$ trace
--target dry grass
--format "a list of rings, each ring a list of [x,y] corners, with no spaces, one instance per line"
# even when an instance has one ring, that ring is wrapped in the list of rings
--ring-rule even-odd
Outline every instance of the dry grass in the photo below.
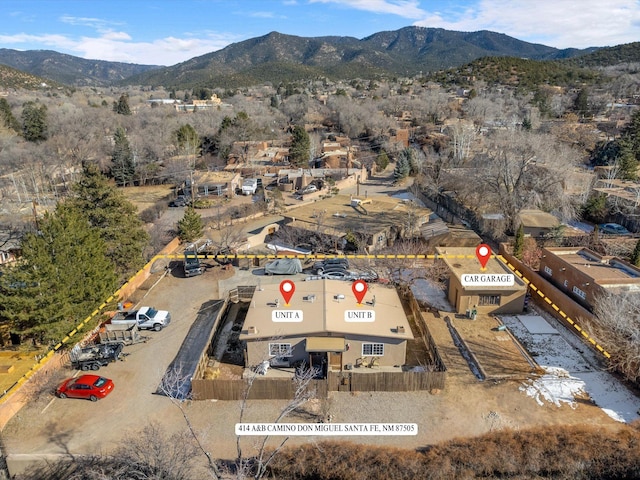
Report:
[[[0,352],[0,366],[7,367],[6,370],[11,370],[6,373],[0,373],[0,391],[5,391],[19,379],[37,363],[36,355],[46,353],[47,348],[42,348],[38,350],[26,350],[4,351]]]
[[[135,205],[139,212],[141,212],[148,208],[155,206],[158,202],[162,202],[166,203],[173,196],[174,188],[170,185],[149,185],[151,186],[125,187],[120,189],[128,200]]]
[[[640,478],[640,425],[608,431],[588,426],[541,428],[523,431],[500,431],[473,438],[452,441],[426,448],[424,452],[384,447],[371,447],[342,442],[322,442],[284,450],[278,454],[271,466],[273,477],[283,480],[368,480],[372,478],[415,479],[453,479],[498,478],[537,479],[541,478],[570,479]]]

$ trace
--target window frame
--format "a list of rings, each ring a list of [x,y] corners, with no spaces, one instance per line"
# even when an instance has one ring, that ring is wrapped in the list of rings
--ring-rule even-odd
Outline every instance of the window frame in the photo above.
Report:
[[[484,294],[486,295],[480,294],[482,295],[478,295],[478,306],[501,306],[501,300],[502,294]]]
[[[362,356],[384,356],[384,348],[385,344],[377,342],[362,342]],[[370,347],[370,353],[365,353],[365,347]]]
[[[269,352],[269,356],[279,358],[287,358],[293,356],[293,349],[291,343],[268,343]],[[274,353],[274,349],[277,345],[277,353]]]

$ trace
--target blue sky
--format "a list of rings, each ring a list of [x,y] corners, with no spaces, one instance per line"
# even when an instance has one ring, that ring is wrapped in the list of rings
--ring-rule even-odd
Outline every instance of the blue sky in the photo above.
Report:
[[[49,49],[85,58],[148,64],[171,65],[220,49],[232,43],[263,35],[273,31],[306,37],[332,35],[350,36],[361,38],[380,31],[393,30],[412,25],[463,31],[492,30],[523,40],[561,48],[572,47],[607,46],[640,41],[640,0],[467,0],[445,1],[419,0],[97,0],[0,0],[2,11],[0,26],[0,47],[20,50]]]

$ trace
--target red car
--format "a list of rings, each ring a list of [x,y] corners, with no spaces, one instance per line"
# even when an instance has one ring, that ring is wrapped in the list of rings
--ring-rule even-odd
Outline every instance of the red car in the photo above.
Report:
[[[88,399],[94,402],[108,395],[114,389],[114,384],[112,380],[107,378],[96,375],[82,375],[77,378],[70,378],[64,381],[56,390],[56,395],[60,398],[81,398]]]

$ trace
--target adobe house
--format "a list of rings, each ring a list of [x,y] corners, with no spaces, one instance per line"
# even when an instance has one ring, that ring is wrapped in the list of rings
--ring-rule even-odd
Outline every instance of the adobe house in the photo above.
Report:
[[[420,233],[420,227],[429,221],[429,216],[432,212],[425,208],[413,205],[400,199],[381,195],[357,198],[349,195],[337,195],[289,210],[284,214],[286,226],[307,232],[311,235],[320,233],[333,237],[337,245],[346,244],[344,240],[350,232],[356,232],[362,236],[362,247],[370,253],[393,245],[396,240],[418,237]]]
[[[327,370],[340,371],[369,365],[373,362],[381,368],[402,366],[405,362],[407,340],[413,338],[409,324],[395,288],[381,285],[369,285],[361,306],[357,306],[357,301],[352,291],[352,283],[338,280],[314,280],[296,283],[294,293],[289,306],[285,306],[278,284],[269,284],[255,290],[239,339],[245,345],[246,367],[254,367],[267,360],[272,366],[289,367],[302,361],[322,369],[325,376]]]
[[[522,225],[525,236],[530,236],[535,238],[549,235],[560,225],[560,221],[556,217],[549,213],[536,209],[529,209],[523,210],[518,214],[518,222]]]
[[[587,308],[592,309],[597,296],[605,292],[616,293],[635,290],[640,291],[640,269],[625,261],[616,257],[602,256],[586,248],[566,247],[543,248],[539,269],[539,273],[561,290]]]
[[[448,300],[458,314],[464,314],[474,309],[481,314],[517,314],[523,311],[527,288],[523,281],[498,259],[490,258],[483,271],[476,255],[476,249],[468,247],[436,247],[437,253],[449,268],[450,272],[448,286]],[[513,284],[501,286],[493,285],[464,285],[463,276],[469,274],[492,275],[502,277],[510,274],[513,278]]]

